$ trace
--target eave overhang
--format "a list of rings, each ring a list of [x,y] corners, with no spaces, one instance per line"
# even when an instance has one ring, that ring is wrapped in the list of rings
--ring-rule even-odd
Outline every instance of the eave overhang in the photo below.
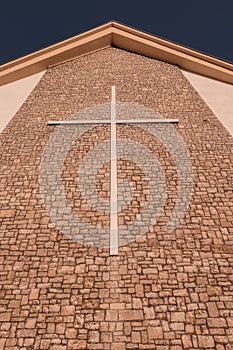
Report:
[[[45,70],[51,67],[93,52],[112,46],[176,65],[185,70],[224,82],[233,84],[233,64],[229,62],[210,56],[200,52],[175,43],[130,27],[114,21],[112,21],[100,26],[48,47],[7,63],[0,66],[0,86],[20,79]]]

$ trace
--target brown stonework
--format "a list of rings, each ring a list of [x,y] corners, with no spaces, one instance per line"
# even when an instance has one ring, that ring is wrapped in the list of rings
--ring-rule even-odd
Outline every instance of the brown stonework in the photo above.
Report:
[[[108,48],[49,69],[12,120],[0,135],[1,163],[0,186],[0,245],[1,302],[0,309],[0,349],[63,349],[191,349],[231,349],[233,341],[231,329],[233,325],[233,260],[232,256],[233,236],[233,175],[232,138],[176,66],[114,48]],[[157,158],[166,176],[167,196],[163,212],[156,223],[143,237],[120,248],[118,257],[110,257],[108,248],[95,248],[69,238],[57,230],[46,211],[40,194],[38,180],[42,155],[46,144],[55,127],[47,126],[47,120],[64,120],[83,109],[97,104],[110,102],[111,85],[117,86],[117,101],[142,104],[167,118],[177,118],[181,121],[175,128],[184,140],[192,161],[194,185],[192,199],[186,215],[174,231],[168,234],[165,229],[177,195],[178,177],[173,159],[164,145],[149,133],[131,125],[117,127],[117,137],[135,140],[151,150]],[[67,201],[74,208],[74,212],[95,227],[109,227],[109,215],[99,212],[93,212],[81,196],[76,177],[78,168],[84,156],[98,141],[109,141],[109,126],[97,126],[93,132],[88,132],[72,147],[65,160],[62,179]],[[120,160],[118,166],[120,180],[130,182],[134,191],[132,200],[118,217],[121,222],[128,223],[135,219],[144,207],[148,197],[148,185],[144,172],[131,162]],[[109,200],[109,162],[97,174],[96,187],[102,199]]]

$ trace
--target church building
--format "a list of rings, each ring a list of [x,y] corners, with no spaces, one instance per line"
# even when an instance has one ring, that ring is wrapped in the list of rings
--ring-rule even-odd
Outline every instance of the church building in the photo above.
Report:
[[[112,21],[88,31],[2,65],[0,73],[0,350],[33,349],[61,350],[82,349],[131,350],[135,349],[160,350],[228,350],[233,349],[233,64],[117,22]]]

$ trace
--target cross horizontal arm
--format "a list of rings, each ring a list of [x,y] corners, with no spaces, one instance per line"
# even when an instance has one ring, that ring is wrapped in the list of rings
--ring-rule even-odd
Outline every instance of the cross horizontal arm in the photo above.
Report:
[[[179,119],[139,119],[121,120],[120,119],[116,120],[117,125],[118,124],[135,124],[148,123],[146,124],[153,123],[165,124],[168,123],[179,123]],[[111,120],[66,120],[64,121],[49,121],[48,120],[47,125],[73,125],[92,124],[106,124],[111,123]]]
[[[148,123],[179,123],[179,119],[138,119],[122,120],[118,120],[120,119],[116,120],[116,123],[121,124],[127,124]]]
[[[48,120],[47,125],[74,125],[91,124],[104,124],[111,123],[111,120],[66,120],[64,121],[49,121]]]

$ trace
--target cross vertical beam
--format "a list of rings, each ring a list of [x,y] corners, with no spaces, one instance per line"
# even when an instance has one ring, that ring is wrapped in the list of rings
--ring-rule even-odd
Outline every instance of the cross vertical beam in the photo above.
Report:
[[[116,107],[115,90],[115,86],[112,86],[111,93],[111,150],[111,170],[110,193],[110,255],[118,255],[118,221],[117,200],[117,152],[116,129]]]

